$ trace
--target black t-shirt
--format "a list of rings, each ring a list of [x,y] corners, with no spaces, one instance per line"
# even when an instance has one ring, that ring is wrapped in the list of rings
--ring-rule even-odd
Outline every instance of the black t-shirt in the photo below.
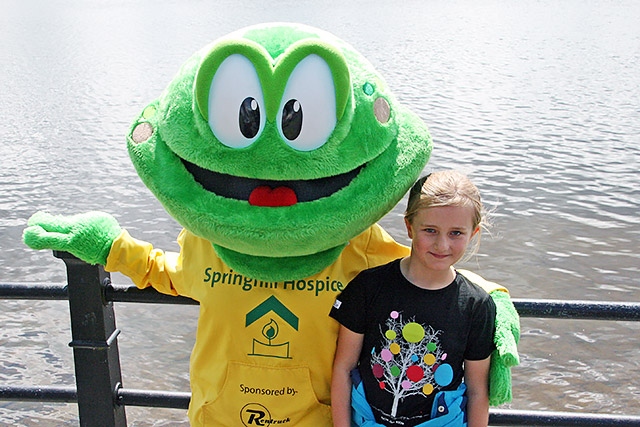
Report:
[[[456,389],[463,380],[463,360],[482,360],[489,357],[494,348],[495,306],[491,297],[482,289],[458,273],[451,284],[439,290],[422,289],[409,282],[400,272],[400,260],[364,271],[354,278],[337,298],[329,315],[354,332],[365,335],[359,361],[359,368],[367,399],[373,410],[377,422],[386,425],[413,426],[429,419],[434,396],[439,391]]]

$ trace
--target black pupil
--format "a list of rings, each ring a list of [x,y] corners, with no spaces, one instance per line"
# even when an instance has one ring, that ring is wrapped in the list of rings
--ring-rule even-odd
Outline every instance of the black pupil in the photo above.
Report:
[[[255,137],[259,131],[260,123],[260,110],[257,101],[251,97],[247,97],[242,103],[239,110],[239,127],[242,134],[249,139]]]
[[[290,99],[283,108],[282,123],[282,130],[285,137],[289,140],[295,140],[300,135],[303,119],[303,112],[300,103],[294,99]]]

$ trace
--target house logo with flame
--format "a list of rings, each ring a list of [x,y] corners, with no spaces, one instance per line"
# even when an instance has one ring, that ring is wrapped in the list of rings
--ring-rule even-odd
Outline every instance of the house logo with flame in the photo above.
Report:
[[[277,338],[280,331],[280,324],[274,318],[276,316],[297,331],[298,329],[299,318],[296,316],[274,296],[270,297],[250,311],[246,316],[245,327],[248,327],[259,320],[263,320],[263,326],[261,330],[261,336],[259,339],[253,338],[252,343],[252,350],[249,356],[257,356],[290,359],[290,342],[280,342]]]

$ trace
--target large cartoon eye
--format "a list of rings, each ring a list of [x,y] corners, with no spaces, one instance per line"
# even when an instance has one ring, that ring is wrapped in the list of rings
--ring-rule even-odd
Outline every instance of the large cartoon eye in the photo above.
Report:
[[[232,148],[243,148],[252,144],[259,136],[265,125],[266,113],[261,85],[256,71],[252,63],[244,55],[234,54],[225,59],[218,68],[212,80],[209,92],[208,109],[208,123],[215,136],[223,144]]]
[[[277,118],[279,132],[287,144],[298,151],[311,151],[323,145],[334,130],[336,123],[336,108],[335,87],[329,66],[320,56],[313,54],[303,59],[295,68],[291,74],[286,86]]]

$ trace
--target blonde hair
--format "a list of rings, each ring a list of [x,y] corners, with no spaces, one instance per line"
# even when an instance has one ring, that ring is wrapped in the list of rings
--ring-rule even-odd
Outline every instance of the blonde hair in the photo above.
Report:
[[[472,219],[473,230],[486,228],[486,213],[483,206],[479,190],[465,174],[455,170],[447,170],[434,172],[419,179],[410,190],[407,207],[404,217],[410,224],[419,210],[435,207],[456,206],[465,207],[469,206],[473,208],[474,214]],[[477,251],[480,241],[480,231],[474,238],[472,254]]]

